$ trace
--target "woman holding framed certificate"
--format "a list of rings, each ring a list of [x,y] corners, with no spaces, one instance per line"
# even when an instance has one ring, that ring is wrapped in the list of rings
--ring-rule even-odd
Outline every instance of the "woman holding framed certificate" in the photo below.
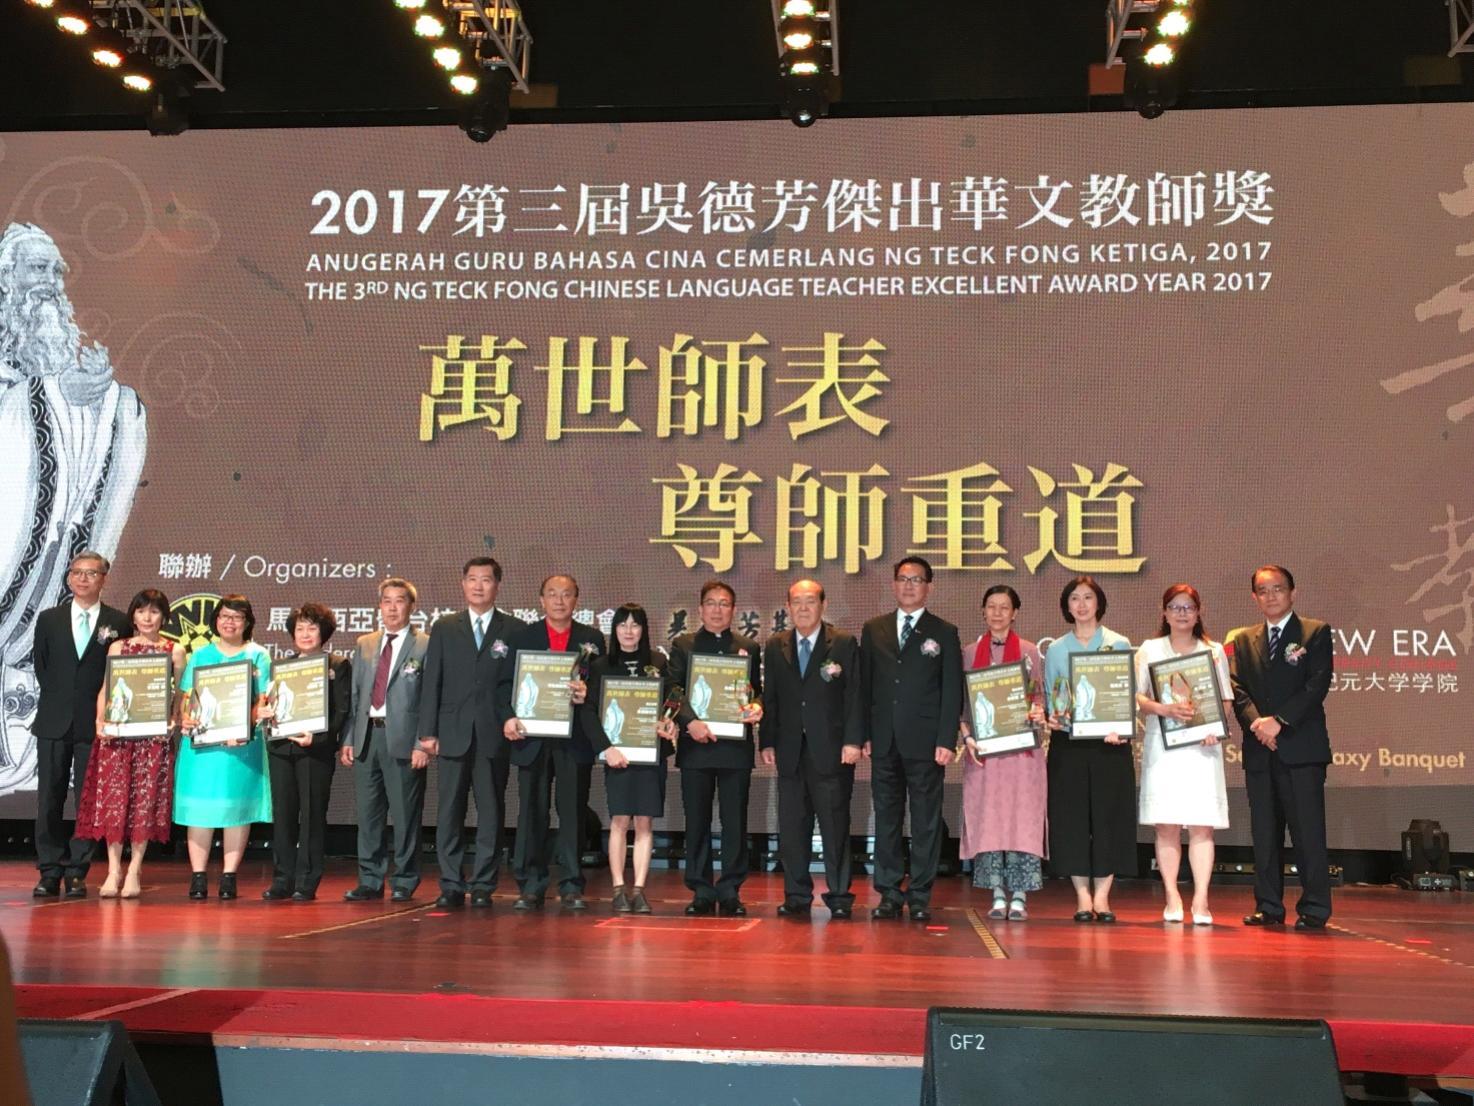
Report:
[[[268,766],[272,803],[273,880],[261,897],[268,901],[313,901],[323,873],[329,797],[340,735],[350,709],[352,673],[350,660],[333,657],[326,649],[338,626],[333,612],[322,603],[308,602],[290,611],[286,622],[296,656],[274,667],[273,693],[274,717],[268,738]]]
[[[1214,830],[1229,827],[1222,744],[1232,708],[1230,677],[1224,647],[1208,638],[1201,618],[1201,597],[1192,585],[1178,582],[1165,591],[1159,636],[1143,642],[1137,655],[1138,704],[1146,719],[1143,740],[1139,821],[1155,827],[1157,861],[1166,896],[1163,921],[1176,924],[1185,918],[1177,880],[1181,862],[1183,827],[1187,828],[1189,862],[1193,878],[1192,921],[1196,926],[1213,924],[1207,895],[1214,859]]]
[[[272,821],[264,736],[261,725],[272,714],[265,698],[270,684],[271,660],[267,650],[252,641],[255,620],[251,604],[244,595],[224,595],[210,617],[214,639],[190,654],[179,688],[190,699],[181,719],[187,738],[180,743],[174,801],[174,822],[184,826],[192,874],[188,896],[197,901],[208,897],[206,869],[215,828],[223,831],[223,869],[219,886],[220,900],[237,899],[236,873],[245,851],[251,823]],[[235,734],[234,698],[226,694],[238,665],[249,665],[248,690],[241,718],[243,736],[217,742],[206,736],[209,732]]]
[[[1132,684],[1131,646],[1128,639],[1100,624],[1108,606],[1104,590],[1088,575],[1073,578],[1060,593],[1060,611],[1073,630],[1050,645],[1044,662],[1051,736],[1047,762],[1050,860],[1054,869],[1070,877],[1077,896],[1076,922],[1113,923],[1117,919],[1108,902],[1114,878],[1136,872],[1135,779],[1130,739],[1134,732],[1135,705]]]
[[[1044,749],[1032,747],[992,753],[980,742],[970,719],[963,720],[967,756],[963,757],[962,855],[973,859],[972,879],[975,887],[992,890],[993,900],[988,916],[993,919],[1023,920],[1027,917],[1026,894],[1042,887],[1042,859],[1047,853],[1045,842],[1047,787]],[[986,589],[982,603],[986,630],[975,644],[969,668],[976,671],[1023,661],[1026,669],[1024,692],[1029,698],[1029,721],[1042,725],[1045,716],[1039,701],[1043,667],[1036,644],[1019,637],[1014,627],[1021,601],[1013,587],[999,584]]]
[[[610,818],[608,854],[613,887],[612,908],[617,913],[652,914],[652,909],[643,891],[653,850],[653,818],[664,816],[668,757],[678,730],[666,709],[666,659],[650,649],[648,615],[641,605],[624,604],[614,612],[607,655],[596,658],[590,667],[584,709],[578,713],[586,735],[598,755],[605,761],[605,786]],[[624,879],[627,836],[632,824],[634,829],[633,887],[626,893]],[[652,722],[655,747],[652,755],[648,747]],[[617,685],[621,694],[605,694]]]
[[[126,613],[135,633],[130,637],[112,641],[108,648],[109,671],[98,697],[97,735],[78,808],[75,837],[105,841],[108,859],[108,875],[98,892],[101,897],[138,898],[141,892],[141,868],[149,841],[169,842],[173,788],[172,731],[178,722],[171,687],[186,665],[183,649],[160,634],[169,613],[169,599],[157,589],[146,589],[135,595]],[[125,841],[132,846],[126,876],[121,865]]]

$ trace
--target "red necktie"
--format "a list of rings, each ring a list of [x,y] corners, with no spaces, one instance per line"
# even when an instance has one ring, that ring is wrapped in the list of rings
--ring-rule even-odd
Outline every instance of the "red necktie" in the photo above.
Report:
[[[384,645],[379,656],[371,692],[371,706],[375,709],[383,709],[386,701],[387,690],[392,664],[393,644],[398,632],[386,635]]]

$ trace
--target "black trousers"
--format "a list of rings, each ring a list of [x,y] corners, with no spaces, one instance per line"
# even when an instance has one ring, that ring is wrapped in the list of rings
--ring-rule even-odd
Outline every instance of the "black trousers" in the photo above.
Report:
[[[535,763],[518,767],[519,811],[513,857],[513,873],[523,897],[543,899],[550,882],[550,860],[561,868],[559,895],[581,895],[586,884],[581,867],[581,832],[591,784],[592,765],[577,762],[564,739],[545,739]],[[556,811],[559,823],[550,848],[550,790],[552,806]]]
[[[310,750],[288,742],[285,748],[275,745],[269,751],[268,762],[273,814],[273,883],[291,890],[315,892],[323,875],[328,806],[334,767],[334,750],[330,747]]]
[[[928,907],[938,868],[943,835],[942,814],[944,768],[931,760],[904,759],[893,746],[889,752],[872,758],[871,783],[875,814],[874,885],[882,899],[899,904],[907,900],[913,907]],[[902,832],[909,799],[911,820],[910,859],[910,881],[905,891],[901,887],[907,871]]]
[[[422,827],[427,771],[412,769],[409,760],[392,757],[383,728],[370,726],[363,751],[355,757],[353,769],[358,827],[359,885],[378,891],[388,878],[390,855],[394,863],[393,890],[411,893],[419,886]],[[392,848],[387,820],[392,819]]]
[[[63,816],[69,787],[80,802],[91,748],[91,742],[73,742],[70,732],[58,740],[42,739],[37,740],[38,778],[37,813],[35,828],[37,866],[43,878],[86,877],[96,847],[95,841],[75,839]]]
[[[834,774],[821,774],[806,745],[802,750],[797,772],[790,776],[779,775],[777,783],[778,798],[779,854],[784,870],[785,900],[807,902],[812,900],[813,880],[809,870],[813,829],[816,816],[822,844],[827,890],[823,897],[829,907],[853,905],[854,896],[851,892],[850,802],[853,785],[853,766],[842,766]]]
[[[509,775],[509,761],[505,752],[495,757],[483,756],[473,752],[461,757],[439,756],[439,801],[436,840],[440,869],[440,884],[442,892],[466,892],[468,883],[463,874],[466,836],[467,795],[474,795],[477,815],[474,861],[468,889],[490,892],[495,891],[503,857],[505,792]]]
[[[1256,909],[1268,916],[1281,918],[1285,916],[1283,871],[1285,831],[1288,826],[1303,890],[1296,906],[1298,915],[1323,922],[1331,915],[1331,893],[1324,803],[1325,765],[1286,766],[1273,754],[1268,770],[1245,772],[1255,863]]]
[[[749,870],[749,853],[747,835],[747,813],[752,769],[744,767],[725,769],[680,769],[686,830],[686,852],[684,881],[696,899],[723,902],[737,899]],[[718,805],[721,821],[721,878],[715,881],[711,831],[714,799]]]

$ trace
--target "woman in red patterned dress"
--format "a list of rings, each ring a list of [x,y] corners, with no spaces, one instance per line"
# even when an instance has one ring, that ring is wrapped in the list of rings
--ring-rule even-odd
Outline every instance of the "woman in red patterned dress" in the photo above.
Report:
[[[105,686],[98,697],[98,735],[88,766],[75,829],[78,838],[105,840],[108,858],[108,875],[98,892],[101,897],[137,898],[141,892],[140,875],[148,841],[168,842],[171,830],[173,787],[172,736],[122,739],[104,736]],[[133,598],[127,614],[135,630],[133,637],[113,641],[108,650],[109,657],[167,652],[172,658],[176,686],[185,664],[183,648],[160,635],[169,610],[169,599],[157,589],[144,589]],[[125,841],[131,843],[131,859],[124,878],[121,864]]]

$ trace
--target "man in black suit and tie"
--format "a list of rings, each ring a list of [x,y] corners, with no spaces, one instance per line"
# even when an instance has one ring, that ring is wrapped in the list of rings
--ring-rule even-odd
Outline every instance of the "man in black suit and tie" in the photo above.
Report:
[[[732,633],[731,626],[735,611],[735,591],[725,582],[713,580],[703,584],[700,597],[701,630],[678,636],[672,644],[668,669],[670,685],[685,688],[688,694],[676,717],[681,729],[677,747],[686,829],[685,883],[694,895],[684,912],[691,916],[709,915],[718,910],[724,915],[739,916],[748,913],[739,893],[748,873],[747,810],[753,759],[752,726],[761,720],[762,708],[756,697],[761,693],[760,655],[757,641]],[[692,654],[724,654],[746,657],[753,704],[744,716],[744,738],[719,738],[692,710],[689,697]],[[711,830],[714,798],[718,801],[722,827],[722,877],[714,881]]]
[[[134,632],[123,612],[102,603],[100,598],[111,563],[97,552],[83,551],[71,560],[67,577],[71,598],[37,615],[33,648],[34,668],[39,687],[39,704],[32,728],[37,740],[37,813],[35,833],[39,881],[33,891],[34,897],[58,897],[64,877],[66,898],[86,897],[85,879],[95,842],[73,838],[66,828],[63,817],[69,782],[80,800],[91,749],[96,737],[97,698],[106,674],[106,658],[109,642]]]
[[[378,585],[381,629],[357,638],[352,661],[352,695],[349,719],[342,738],[339,763],[352,767],[358,823],[359,884],[345,893],[345,901],[358,902],[382,899],[389,866],[386,815],[393,821],[393,854],[392,902],[409,902],[418,886],[423,813],[429,754],[417,741],[428,635],[409,624],[417,602],[417,592],[410,580],[389,576]]]
[[[777,910],[781,916],[807,917],[811,909],[813,882],[809,869],[813,825],[817,816],[822,843],[827,884],[824,900],[834,919],[848,919],[852,913],[850,827],[850,804],[855,764],[860,760],[864,739],[861,709],[859,651],[854,636],[823,621],[826,600],[823,586],[812,580],[799,580],[788,589],[787,607],[794,627],[769,639],[764,650],[764,686],[760,744],[763,763],[778,768],[779,853],[785,876],[784,901]]]
[[[914,921],[931,920],[930,897],[940,858],[944,771],[954,757],[962,705],[962,664],[958,628],[925,609],[934,570],[920,557],[906,557],[893,567],[893,590],[898,608],[868,621],[863,629],[860,649],[862,686],[866,697],[867,754],[872,758],[872,787],[875,815],[874,885],[882,897],[873,914],[878,919],[898,919],[905,903]],[[910,882],[904,891],[903,828],[908,798],[911,810]]]
[[[1288,824],[1303,889],[1297,905],[1296,930],[1323,930],[1332,911],[1324,801],[1326,769],[1332,759],[1324,705],[1333,674],[1332,634],[1327,623],[1298,616],[1293,610],[1295,582],[1289,569],[1267,564],[1254,572],[1250,586],[1265,621],[1232,631],[1229,644],[1235,711],[1243,731],[1243,757],[1255,860],[1256,911],[1243,919],[1246,926],[1270,926],[1284,923],[1283,848]]]
[[[490,908],[501,862],[505,790],[510,767],[502,728],[511,712],[502,673],[511,665],[511,640],[523,624],[493,605],[502,579],[502,567],[491,557],[474,557],[464,565],[461,585],[468,609],[438,619],[431,631],[420,708],[420,744],[439,760],[436,842],[441,874],[438,908],[463,907],[468,885],[463,872],[468,794],[474,793],[477,815],[474,867],[469,882],[472,907]]]
[[[518,766],[519,812],[512,867],[520,892],[513,909],[524,911],[542,907],[550,877],[547,839],[550,825],[550,786],[556,793],[555,804],[559,822],[553,855],[562,872],[559,889],[562,907],[576,911],[586,910],[580,841],[595,755],[577,715],[587,690],[583,679],[570,683],[571,699],[577,706],[568,739],[529,736],[515,716],[505,723],[505,735],[511,743],[511,761]],[[539,593],[545,619],[520,628],[512,643],[512,663],[503,668],[507,700],[512,702],[517,651],[562,652],[581,655],[584,673],[594,658],[604,653],[604,639],[595,628],[572,620],[579,589],[572,575],[556,574],[545,578]]]

